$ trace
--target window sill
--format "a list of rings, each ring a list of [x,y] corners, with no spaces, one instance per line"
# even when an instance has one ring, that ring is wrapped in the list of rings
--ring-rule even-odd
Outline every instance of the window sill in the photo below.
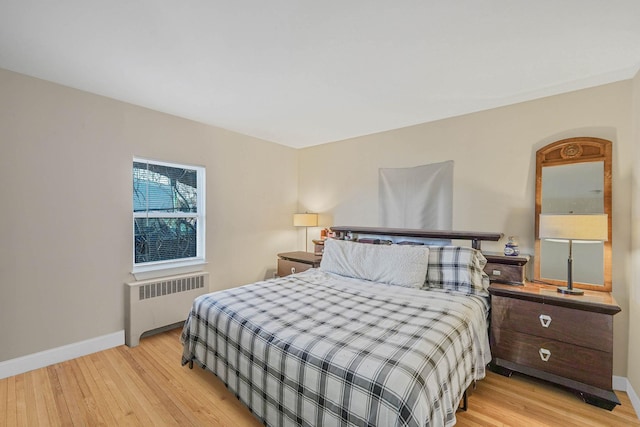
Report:
[[[146,266],[137,266],[132,269],[132,273],[137,281],[146,280],[175,275],[195,272],[202,271],[208,263],[203,260],[190,260],[192,261],[175,262],[166,265],[158,264]]]

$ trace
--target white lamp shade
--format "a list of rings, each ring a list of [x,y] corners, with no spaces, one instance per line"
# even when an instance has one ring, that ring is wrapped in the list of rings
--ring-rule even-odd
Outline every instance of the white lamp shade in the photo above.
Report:
[[[539,239],[546,239],[587,240],[596,241],[608,241],[608,216],[605,214],[540,214],[539,219]]]
[[[318,225],[318,213],[301,213],[299,214],[294,214],[293,219],[293,225],[296,226],[313,227]]]

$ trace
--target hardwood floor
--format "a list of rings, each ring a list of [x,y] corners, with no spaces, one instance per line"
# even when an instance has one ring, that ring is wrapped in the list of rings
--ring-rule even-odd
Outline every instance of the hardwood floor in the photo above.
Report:
[[[190,369],[180,366],[181,347],[179,340],[179,328],[143,339],[137,348],[122,346],[5,379],[0,380],[0,426],[153,426],[186,425],[230,426],[259,426],[260,424],[214,375],[198,368]],[[490,372],[469,398],[469,411],[458,413],[458,426],[640,426],[626,393],[617,392],[622,404],[611,412],[585,404],[570,392],[527,377],[517,376],[506,378]]]

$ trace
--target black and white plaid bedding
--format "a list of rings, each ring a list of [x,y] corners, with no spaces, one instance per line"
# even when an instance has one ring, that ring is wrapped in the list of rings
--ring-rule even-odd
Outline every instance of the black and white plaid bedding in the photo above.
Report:
[[[182,363],[194,362],[212,371],[265,424],[271,426],[325,426],[344,425],[367,426],[449,426],[455,424],[455,412],[465,390],[473,381],[483,378],[490,356],[486,321],[489,304],[484,297],[450,294],[441,290],[422,290],[381,284],[337,276],[314,268],[303,273],[204,295],[196,299],[182,334],[184,347]]]

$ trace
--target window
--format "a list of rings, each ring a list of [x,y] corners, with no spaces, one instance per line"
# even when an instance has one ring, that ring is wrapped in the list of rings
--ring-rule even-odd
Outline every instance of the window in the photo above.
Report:
[[[204,184],[205,180],[205,171],[203,167],[181,165],[134,158],[133,167],[134,272],[149,271],[200,264],[204,262],[205,198]]]

